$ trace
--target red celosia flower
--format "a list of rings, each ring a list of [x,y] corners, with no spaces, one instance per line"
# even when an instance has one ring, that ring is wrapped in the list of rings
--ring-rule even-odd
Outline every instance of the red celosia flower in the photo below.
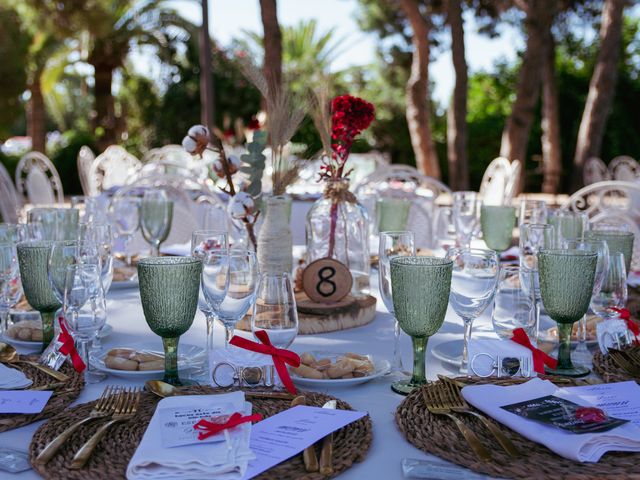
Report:
[[[247,128],[251,130],[259,130],[261,127],[259,120],[255,117],[252,117],[248,123]]]

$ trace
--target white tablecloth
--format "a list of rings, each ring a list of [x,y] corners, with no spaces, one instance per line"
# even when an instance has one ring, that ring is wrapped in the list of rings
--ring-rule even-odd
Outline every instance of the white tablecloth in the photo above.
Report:
[[[338,477],[345,480],[376,479],[402,479],[401,458],[427,459],[429,456],[411,445],[402,437],[394,422],[395,410],[404,397],[392,392],[389,385],[391,380],[384,377],[356,387],[327,389],[326,392],[345,400],[355,409],[369,412],[373,425],[373,443],[365,461],[357,464]],[[373,322],[363,327],[320,335],[297,336],[292,348],[298,352],[319,349],[340,352],[348,351],[381,355],[391,359],[393,351],[393,320],[378,297],[377,314]],[[102,344],[108,347],[125,346],[154,339],[154,335],[145,322],[137,289],[110,292],[108,306],[108,320],[115,330]],[[462,323],[450,307],[443,327],[429,342],[429,351],[426,362],[428,378],[435,378],[437,374],[456,374],[454,369],[434,358],[430,351],[432,347],[443,341],[462,338]],[[43,422],[40,422],[0,434],[0,444],[27,451],[32,435]],[[181,342],[203,346],[206,335],[204,316],[199,311],[191,329],[181,338]],[[82,403],[96,399],[106,384],[134,384],[118,378],[109,378],[104,382],[87,386],[75,403]],[[474,323],[474,334],[494,337],[488,311]],[[410,369],[412,364],[411,342],[409,337],[403,334],[401,347],[405,368]],[[19,474],[0,474],[2,479],[21,480],[40,478],[33,470]],[[222,326],[216,325],[216,345],[223,346],[224,336]],[[373,280],[373,294],[377,296],[377,281]]]

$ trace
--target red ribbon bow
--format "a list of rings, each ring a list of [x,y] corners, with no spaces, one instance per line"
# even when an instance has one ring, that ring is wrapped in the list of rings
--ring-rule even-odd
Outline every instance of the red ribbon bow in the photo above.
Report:
[[[613,310],[618,313],[621,319],[625,321],[628,329],[633,333],[637,340],[637,336],[640,335],[640,328],[637,323],[631,319],[631,315],[629,310],[625,308],[612,307],[612,311]]]
[[[86,366],[75,347],[74,337],[69,332],[63,317],[60,316],[58,319],[61,331],[58,336],[58,341],[63,344],[59,348],[60,353],[70,356],[75,370],[80,373],[85,370]]]
[[[551,357],[539,349],[533,346],[528,336],[523,328],[517,328],[512,332],[513,334],[511,340],[532,351],[534,370],[540,374],[545,374],[544,366],[546,365],[553,369],[557,368],[557,360]]]
[[[224,430],[229,429],[248,422],[257,422],[262,420],[262,416],[259,414],[253,414],[249,416],[243,416],[238,412],[232,414],[226,422],[222,423],[218,423],[202,419],[197,422],[193,427],[194,429],[199,430],[198,436],[198,440],[204,440]]]
[[[300,366],[300,357],[294,352],[289,350],[276,348],[272,345],[267,332],[263,330],[255,331],[255,336],[263,343],[261,344],[238,336],[234,336],[229,343],[235,346],[262,354],[271,355],[277,372],[283,384],[288,391],[293,394],[297,393],[296,389],[291,379],[285,363],[286,363],[296,368]]]

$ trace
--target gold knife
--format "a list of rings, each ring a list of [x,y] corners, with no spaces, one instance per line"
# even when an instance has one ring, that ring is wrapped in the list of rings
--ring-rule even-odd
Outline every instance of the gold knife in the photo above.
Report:
[[[319,472],[323,475],[332,475],[333,473],[332,459],[333,437],[333,433],[332,433],[323,438],[322,443],[320,458],[320,465]],[[337,400],[330,400],[324,404],[322,408],[332,409],[336,409],[337,405]]]

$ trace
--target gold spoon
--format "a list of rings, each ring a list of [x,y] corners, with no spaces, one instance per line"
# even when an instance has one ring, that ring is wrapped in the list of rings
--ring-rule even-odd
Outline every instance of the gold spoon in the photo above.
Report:
[[[179,389],[176,387],[160,380],[149,380],[145,382],[145,389],[150,392],[162,398],[172,396],[178,393]],[[294,399],[294,396],[286,392],[271,391],[267,392],[261,391],[255,391],[245,390],[244,393],[247,398],[270,398],[288,400]]]
[[[12,345],[0,342],[0,363],[21,363],[30,365],[40,370],[58,380],[65,382],[69,380],[69,378],[66,374],[57,371],[33,361],[21,360],[19,358],[19,354]]]

